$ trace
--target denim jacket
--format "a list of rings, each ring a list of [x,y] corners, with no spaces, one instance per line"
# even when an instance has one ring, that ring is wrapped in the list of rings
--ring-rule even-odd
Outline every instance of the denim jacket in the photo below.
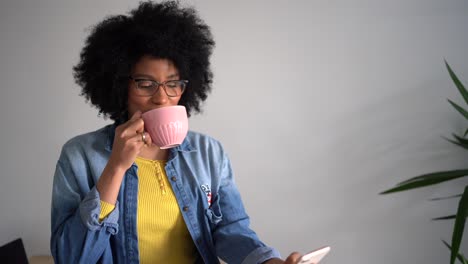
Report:
[[[135,162],[126,172],[121,185],[115,209],[103,221],[99,222],[100,198],[95,186],[107,162],[111,152],[116,123],[93,132],[78,136],[68,141],[63,147],[57,164],[53,182],[51,220],[51,251],[56,263],[139,263],[138,239],[136,226],[138,181],[137,176],[137,166]],[[180,146],[170,149],[168,160],[165,169],[185,222],[199,254],[198,262],[211,263],[219,263],[218,257],[228,263],[261,263],[271,258],[279,257],[278,251],[262,243],[253,230],[249,229],[249,218],[245,211],[239,192],[235,185],[230,162],[220,143],[212,138],[189,130],[186,138]]]

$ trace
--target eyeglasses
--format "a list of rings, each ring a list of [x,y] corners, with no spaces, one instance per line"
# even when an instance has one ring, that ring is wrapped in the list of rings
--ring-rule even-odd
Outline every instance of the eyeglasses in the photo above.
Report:
[[[171,80],[160,83],[156,81],[148,79],[142,78],[134,78],[130,76],[129,78],[135,82],[136,86],[135,92],[139,96],[152,96],[158,91],[160,86],[162,86],[167,96],[172,97],[176,97],[181,95],[184,91],[189,80]]]

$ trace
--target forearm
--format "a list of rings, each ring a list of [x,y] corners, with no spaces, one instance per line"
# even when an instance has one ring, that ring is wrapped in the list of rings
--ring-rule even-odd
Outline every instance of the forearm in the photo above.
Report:
[[[122,181],[123,177],[125,173],[125,169],[123,169],[117,165],[115,165],[110,159],[101,175],[101,176],[96,185],[96,187],[99,193],[101,200],[107,203],[112,204],[116,203]]]

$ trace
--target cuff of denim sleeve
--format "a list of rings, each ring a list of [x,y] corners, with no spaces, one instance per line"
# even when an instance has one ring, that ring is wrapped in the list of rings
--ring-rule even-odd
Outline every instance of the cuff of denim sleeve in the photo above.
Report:
[[[119,215],[118,204],[118,200],[113,210],[112,210],[102,222],[99,219],[101,208],[101,202],[99,194],[95,186],[90,191],[85,197],[80,204],[79,208],[80,212],[80,216],[83,223],[89,230],[96,231],[104,228],[112,234],[118,233],[118,221]]]
[[[281,256],[277,250],[273,248],[266,246],[262,247],[260,247],[249,253],[242,263],[243,264],[259,264],[273,258],[281,258]]]
[[[108,203],[104,201],[100,200],[100,207],[99,222],[102,222],[103,218],[104,219],[114,210],[115,206],[115,205]]]

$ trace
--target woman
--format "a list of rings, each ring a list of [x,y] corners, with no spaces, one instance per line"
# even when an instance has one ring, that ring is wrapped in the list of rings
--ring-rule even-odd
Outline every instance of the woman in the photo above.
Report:
[[[215,45],[209,29],[192,8],[182,8],[175,2],[156,3],[144,2],[128,15],[112,16],[97,24],[87,40],[79,63],[74,67],[75,79],[82,88],[82,95],[99,109],[100,114],[113,119],[115,123],[93,132],[75,137],[64,145],[57,164],[53,186],[51,251],[57,263],[218,263],[218,257],[229,263],[284,263],[276,250],[263,244],[249,226],[249,220],[234,182],[230,163],[220,143],[210,137],[190,131],[180,146],[167,150],[162,150],[152,144],[150,136],[144,131],[142,113],[155,108],[177,105],[185,105],[188,115],[200,111],[200,105],[207,97],[212,81],[209,58]],[[285,263],[295,263],[298,253],[292,253]]]

